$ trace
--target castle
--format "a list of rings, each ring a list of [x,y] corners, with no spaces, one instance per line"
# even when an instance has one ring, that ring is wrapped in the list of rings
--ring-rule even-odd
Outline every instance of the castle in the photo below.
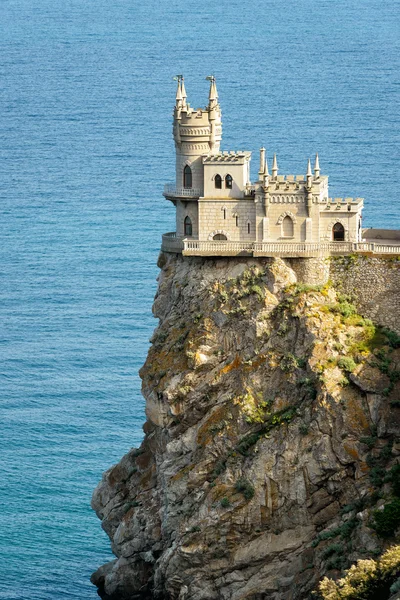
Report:
[[[250,183],[250,151],[225,152],[220,151],[222,135],[221,109],[218,100],[216,82],[213,76],[207,78],[210,82],[208,105],[202,109],[193,109],[188,102],[183,76],[179,75],[173,118],[173,134],[176,151],[176,172],[175,183],[165,185],[164,196],[176,206],[176,232],[163,235],[162,250],[172,252],[181,252],[188,255],[230,255],[251,254],[257,256],[315,256],[338,253],[344,254],[356,251],[389,252],[388,241],[375,240],[382,249],[364,238],[361,223],[363,204],[363,198],[330,198],[328,192],[328,176],[321,174],[317,153],[313,170],[309,159],[305,175],[279,175],[277,158],[275,153],[270,174],[264,148],[260,148],[260,163],[257,182]]]

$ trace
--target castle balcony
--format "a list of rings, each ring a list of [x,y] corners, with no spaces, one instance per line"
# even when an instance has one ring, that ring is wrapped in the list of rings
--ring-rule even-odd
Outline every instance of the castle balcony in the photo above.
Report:
[[[183,237],[177,237],[175,232],[170,232],[162,235],[162,240],[161,251],[165,252],[174,253],[183,253]]]
[[[166,199],[170,199],[172,200],[176,199],[193,200],[197,200],[202,194],[202,190],[198,188],[191,188],[177,187],[175,183],[165,183],[163,194]]]
[[[311,243],[305,242],[301,243],[291,242],[258,242],[211,240],[198,240],[185,237],[178,237],[173,232],[162,235],[161,251],[175,253],[181,253],[186,256],[244,256],[267,257],[304,258],[335,256],[344,256],[356,253],[375,255],[385,255],[400,256],[400,246],[397,240],[378,240],[382,243],[365,241],[356,243],[352,242],[321,242]]]

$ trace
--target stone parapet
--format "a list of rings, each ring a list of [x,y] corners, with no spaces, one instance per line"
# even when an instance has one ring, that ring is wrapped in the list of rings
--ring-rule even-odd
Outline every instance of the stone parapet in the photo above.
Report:
[[[162,250],[166,252],[181,253],[187,256],[237,256],[246,255],[258,257],[284,257],[288,258],[305,257],[311,257],[344,256],[354,254],[381,255],[400,256],[400,245],[363,242],[356,243],[350,242],[303,243],[289,242],[259,242],[208,240],[198,240],[187,238],[178,238],[175,233],[163,234],[162,243]]]

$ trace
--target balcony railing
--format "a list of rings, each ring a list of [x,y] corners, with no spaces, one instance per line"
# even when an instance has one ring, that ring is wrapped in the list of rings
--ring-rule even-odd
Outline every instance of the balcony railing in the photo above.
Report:
[[[204,241],[184,239],[183,242],[183,255],[197,255],[220,256],[229,256],[252,255],[254,248],[254,242],[215,241]]]
[[[163,252],[178,253],[182,253],[183,249],[183,238],[177,237],[175,232],[171,232],[162,235],[162,242],[161,249]]]
[[[198,188],[190,188],[178,187],[173,183],[167,183],[164,187],[163,195],[167,197],[188,198],[198,198],[202,195],[202,191]]]
[[[176,253],[191,256],[238,256],[281,257],[293,258],[298,257],[321,257],[333,255],[347,255],[355,253],[388,254],[400,256],[400,245],[392,245],[363,242],[356,243],[350,242],[332,242],[310,243],[282,242],[256,242],[212,240],[197,240],[184,237],[177,237],[173,232],[162,235],[162,251]]]

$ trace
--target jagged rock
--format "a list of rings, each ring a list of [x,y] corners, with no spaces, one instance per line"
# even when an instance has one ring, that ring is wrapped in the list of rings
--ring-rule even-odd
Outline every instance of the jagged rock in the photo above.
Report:
[[[331,307],[336,301],[335,289],[295,290],[296,275],[289,262],[281,259],[188,259],[178,255],[160,254],[159,286],[153,309],[160,322],[154,334],[146,363],[140,372],[146,404],[145,438],[140,449],[130,451],[117,465],[107,471],[94,493],[92,504],[110,538],[117,559],[98,570],[91,578],[103,600],[161,599],[166,600],[307,600],[321,577],[344,562],[328,560],[335,547],[353,540],[352,561],[365,556],[359,551],[375,552],[379,544],[376,534],[369,526],[372,508],[360,508],[359,500],[371,494],[369,442],[382,434],[374,452],[376,457],[400,429],[397,412],[387,395],[388,379],[367,356],[347,382],[339,360],[359,341],[362,327],[345,322]],[[397,350],[392,363],[400,362]],[[393,455],[400,452],[395,443]]]

